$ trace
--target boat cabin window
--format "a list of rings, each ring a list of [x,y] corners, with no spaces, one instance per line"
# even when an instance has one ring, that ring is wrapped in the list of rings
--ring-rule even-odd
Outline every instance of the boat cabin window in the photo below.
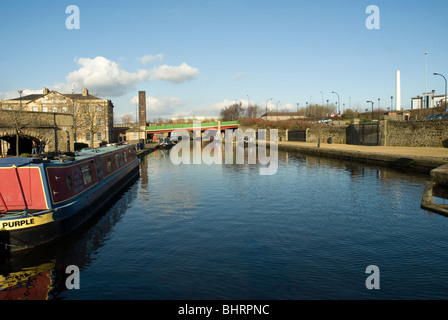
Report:
[[[72,188],[72,179],[71,175],[66,175],[66,184],[68,189],[71,190]]]
[[[106,160],[106,168],[107,172],[111,172],[112,171],[112,167],[111,160],[112,159],[108,158]]]
[[[119,166],[119,157],[117,153],[115,156],[115,164],[118,169]]]
[[[126,152],[123,152],[124,160],[124,162],[127,162],[127,156]]]
[[[92,179],[90,170],[90,166],[88,165],[84,165],[82,168],[82,172],[84,184],[87,185],[90,183],[91,183]]]

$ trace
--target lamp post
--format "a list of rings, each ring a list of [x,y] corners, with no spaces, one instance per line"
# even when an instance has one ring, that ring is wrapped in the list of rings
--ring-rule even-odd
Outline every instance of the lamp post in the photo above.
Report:
[[[372,122],[373,120],[373,108],[374,102],[372,101],[366,101],[367,103],[371,103],[372,115]]]
[[[277,101],[276,106],[277,120],[278,122],[278,104],[280,101],[281,100]]]
[[[444,76],[441,74],[437,73],[433,73],[433,75],[438,75],[444,78],[445,82],[445,109],[448,108],[447,101],[447,81],[445,77],[446,76]]]
[[[428,52],[423,53],[425,54],[425,103],[426,105],[426,101],[427,87],[427,55],[430,53]],[[425,105],[426,108],[429,107]]]
[[[337,95],[338,97],[338,107],[339,109],[340,107],[340,97],[338,93],[333,91],[332,92],[332,93]],[[338,114],[340,114],[340,110],[338,109]]]
[[[266,121],[267,119],[268,114],[267,116],[268,109],[267,111],[267,105],[268,101],[272,100],[274,98],[269,98],[271,99],[266,100]]]
[[[72,91],[72,106],[73,124],[73,141],[76,142],[77,140],[77,130],[76,117],[74,101],[75,97],[75,84],[73,84]]]
[[[22,110],[22,103],[21,96],[23,92],[23,90],[18,90],[18,91],[20,98],[20,110]]]

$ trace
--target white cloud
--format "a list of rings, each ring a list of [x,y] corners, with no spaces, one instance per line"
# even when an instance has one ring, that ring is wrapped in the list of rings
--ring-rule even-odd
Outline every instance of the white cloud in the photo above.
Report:
[[[15,90],[11,91],[3,93],[0,92],[0,99],[5,100],[13,99],[21,97],[20,96],[20,93],[19,95],[18,90]],[[23,91],[21,95],[23,97],[27,95],[34,94],[42,94],[43,92],[43,88],[39,90],[37,90],[23,89]]]
[[[232,105],[236,102],[238,103],[239,101],[224,99],[226,100],[220,101],[222,102],[213,103],[210,105],[196,108],[189,112],[192,115],[199,117],[215,117],[215,118],[219,117],[222,108]],[[244,103],[243,100],[242,103]]]
[[[142,57],[137,58],[142,64],[146,65],[146,64],[155,60],[163,60],[163,54],[159,54],[155,55],[146,55]]]
[[[81,65],[81,68],[70,73],[66,78],[68,84],[76,84],[76,88],[88,88],[90,92],[97,92],[109,96],[120,96],[135,88],[136,83],[146,80],[148,76],[148,70],[140,70],[135,73],[131,73],[121,69],[117,63],[100,56],[93,58],[79,58],[77,62]]]
[[[157,118],[161,118],[168,119],[173,117],[177,114],[183,112],[177,111],[185,105],[180,98],[174,97],[164,97],[150,96],[146,98],[146,103],[147,119],[151,121]],[[138,96],[134,96],[130,101],[130,102],[134,107],[138,100]],[[135,110],[128,114],[131,114],[135,117]]]
[[[245,76],[245,74],[241,72],[239,72],[232,77],[234,79],[239,79]]]
[[[62,93],[71,93],[73,89],[78,93],[82,92],[82,88],[87,88],[91,94],[105,97],[118,97],[135,90],[138,83],[148,81],[159,80],[177,83],[181,83],[195,79],[199,74],[199,70],[184,63],[178,66],[164,65],[156,67],[151,70],[141,69],[134,72],[129,72],[121,68],[118,63],[101,56],[93,58],[79,58],[75,60],[80,66],[80,68],[69,73],[66,77],[66,83],[59,82],[51,86],[46,86],[51,90],[55,90]],[[11,99],[20,96],[15,90],[10,92],[0,93],[0,99]],[[160,54],[153,56],[148,55],[140,58],[142,62],[148,62],[152,59],[162,59],[163,55]],[[23,95],[42,92],[43,88],[36,90],[23,89]]]
[[[199,75],[199,70],[190,66],[183,62],[180,66],[175,66],[163,65],[155,68],[151,70],[150,75],[150,79],[155,80],[164,80],[173,82],[180,83],[191,80],[195,78]]]
[[[69,87],[73,84],[78,88],[88,88],[90,92],[108,96],[121,96],[130,91],[135,89],[136,84],[143,81],[158,80],[163,80],[177,83],[181,83],[196,78],[199,73],[198,69],[192,67],[183,62],[180,66],[175,66],[163,65],[155,68],[150,71],[142,69],[134,73],[123,70],[116,62],[109,60],[104,57],[99,56],[94,58],[80,58],[76,61],[81,65],[81,68],[70,73],[66,78]]]

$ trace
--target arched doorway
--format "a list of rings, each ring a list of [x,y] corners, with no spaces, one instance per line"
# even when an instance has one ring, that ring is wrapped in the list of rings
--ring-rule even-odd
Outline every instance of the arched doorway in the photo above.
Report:
[[[16,156],[17,147],[16,140],[16,135],[7,135],[0,138],[0,154],[5,156],[7,155],[12,156]],[[39,145],[39,139],[33,137],[20,135],[18,143],[18,155],[27,154],[31,155],[32,151],[32,141],[34,140]]]

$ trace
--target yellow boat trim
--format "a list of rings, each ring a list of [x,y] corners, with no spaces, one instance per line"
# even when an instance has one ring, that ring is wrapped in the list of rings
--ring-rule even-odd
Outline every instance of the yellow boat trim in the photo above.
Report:
[[[13,230],[24,229],[33,227],[46,224],[54,221],[53,216],[53,212],[49,212],[41,215],[34,216],[30,216],[23,218],[14,219],[0,220],[0,231],[8,231]]]

